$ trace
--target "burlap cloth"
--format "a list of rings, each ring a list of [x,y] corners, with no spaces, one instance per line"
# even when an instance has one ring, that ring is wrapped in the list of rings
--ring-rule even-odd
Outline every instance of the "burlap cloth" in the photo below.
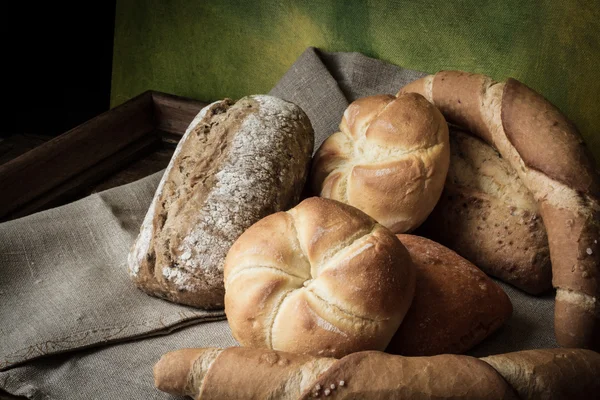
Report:
[[[236,346],[222,312],[205,312],[147,296],[131,283],[126,273],[125,260],[161,176],[161,172],[136,182],[93,195],[76,202],[0,225],[0,387],[9,392],[35,399],[165,399],[171,397],[154,389],[151,368],[163,353],[183,347]],[[399,88],[424,74],[353,53],[327,53],[309,47],[269,93],[302,106],[310,118],[316,133],[315,148],[329,135],[336,131],[343,112],[350,102],[359,97],[384,93],[395,94]],[[515,313],[504,327],[469,353],[478,356],[532,348],[556,347],[553,335],[553,294],[534,298],[500,282],[512,301]]]

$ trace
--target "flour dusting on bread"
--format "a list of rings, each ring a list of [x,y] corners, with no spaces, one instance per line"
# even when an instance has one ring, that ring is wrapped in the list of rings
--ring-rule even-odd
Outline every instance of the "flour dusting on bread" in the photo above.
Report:
[[[230,100],[216,102],[202,110],[190,125],[180,142],[162,178],[135,245],[129,256],[130,275],[140,288],[151,294],[185,304],[208,308],[223,307],[223,262],[229,248],[243,231],[264,216],[291,207],[297,203],[305,180],[314,141],[314,135],[308,118],[300,108],[293,104],[271,96],[246,96],[235,104]]]

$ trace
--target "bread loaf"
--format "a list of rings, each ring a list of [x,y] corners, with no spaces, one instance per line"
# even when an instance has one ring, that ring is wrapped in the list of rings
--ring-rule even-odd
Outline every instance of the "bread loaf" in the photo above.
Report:
[[[203,308],[219,308],[224,306],[223,264],[228,249],[244,230],[264,216],[296,205],[306,179],[314,137],[309,119],[300,108],[293,104],[271,96],[256,95],[243,98],[235,103],[229,100],[219,101],[204,108],[193,121],[179,143],[159,185],[128,260],[130,275],[138,287],[149,294],[180,303]]]
[[[539,294],[550,289],[552,276],[547,236],[537,204],[530,191],[524,186],[515,170],[491,147],[480,140],[458,129],[450,127],[451,161],[443,193],[431,214],[415,233],[432,239],[454,250],[487,273],[532,294]]]
[[[312,165],[310,181],[315,194],[349,204],[360,209],[394,232],[399,233],[411,231],[422,223],[429,214],[440,197],[449,163],[448,127],[441,113],[420,95],[409,94],[396,97],[388,95],[370,96],[355,100],[344,112],[339,131],[325,140],[316,153]]]
[[[583,400],[596,399],[600,389],[600,355],[590,350],[578,349],[548,349],[523,351],[479,359],[467,356],[447,354],[429,357],[403,357],[372,351],[354,353],[339,360],[334,359],[250,348],[233,347],[225,349],[184,349],[164,354],[153,369],[156,388],[175,395],[186,395],[198,400],[227,399],[267,399],[288,400],[317,398],[381,400],[404,399],[454,399],[458,400],[527,399]]]
[[[497,370],[522,399],[575,399],[598,398],[600,394],[600,355],[590,350],[578,349],[541,349],[514,352],[480,358]]]
[[[301,353],[338,357],[360,350],[384,350],[400,324],[413,298],[415,281],[415,269],[407,251],[394,234],[358,209],[333,200],[314,197],[305,200],[289,211],[276,213],[260,220],[241,235],[228,252],[225,264],[225,312],[234,337],[241,345]]]
[[[499,83],[486,76],[456,71],[442,71],[413,82],[402,89],[400,93],[419,92],[440,109],[448,121],[464,127],[496,148],[510,164],[536,199],[547,232],[552,266],[552,282],[557,291],[555,305],[555,335],[559,344],[565,347],[582,347],[600,350],[600,185],[600,178],[591,156],[575,126],[555,107],[540,95],[525,85],[514,79]]]
[[[512,304],[505,292],[479,269],[453,251],[428,239],[418,236],[402,234],[397,236],[407,249],[416,267],[416,289],[412,304],[402,323],[387,348],[387,352],[409,356],[425,356],[449,353],[463,353],[482,341],[501,326],[512,315]]]

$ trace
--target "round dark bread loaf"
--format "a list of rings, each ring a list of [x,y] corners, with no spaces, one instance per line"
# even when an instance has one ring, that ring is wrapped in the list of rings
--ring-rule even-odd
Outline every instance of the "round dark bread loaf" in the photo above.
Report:
[[[448,121],[464,127],[497,149],[519,175],[524,184],[532,193],[538,204],[548,237],[552,267],[553,286],[557,289],[554,324],[556,339],[561,346],[600,349],[600,178],[592,157],[575,125],[544,97],[515,79],[509,79],[505,82],[496,82],[487,76],[459,71],[442,71],[413,82],[402,89],[400,93],[414,92],[421,94],[439,108]]]
[[[149,294],[187,305],[210,309],[224,307],[223,265],[228,250],[235,240],[251,225],[266,215],[292,207],[298,202],[306,179],[314,142],[314,134],[308,117],[298,106],[272,96],[258,95],[245,97],[235,103],[228,99],[214,103],[204,108],[192,122],[179,144],[163,176],[128,259],[130,275],[138,287]]]

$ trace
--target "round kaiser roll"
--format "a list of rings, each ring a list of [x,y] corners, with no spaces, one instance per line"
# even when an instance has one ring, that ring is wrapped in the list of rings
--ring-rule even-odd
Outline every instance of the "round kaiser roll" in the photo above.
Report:
[[[331,200],[311,196],[289,211],[275,213],[260,220],[244,232],[233,245],[227,255],[224,268],[225,290],[225,311],[233,336],[241,345],[291,352],[336,357],[363,350],[384,350],[402,321],[412,301],[416,277],[415,267],[407,250],[393,233],[356,208]]]
[[[357,207],[394,232],[401,233],[412,231],[422,223],[433,209],[440,197],[449,167],[450,153],[448,126],[442,114],[421,95],[412,93],[397,96],[380,95],[361,98],[351,103],[344,113],[340,126],[340,132],[334,133],[320,146],[313,160],[310,183],[315,194]]]

